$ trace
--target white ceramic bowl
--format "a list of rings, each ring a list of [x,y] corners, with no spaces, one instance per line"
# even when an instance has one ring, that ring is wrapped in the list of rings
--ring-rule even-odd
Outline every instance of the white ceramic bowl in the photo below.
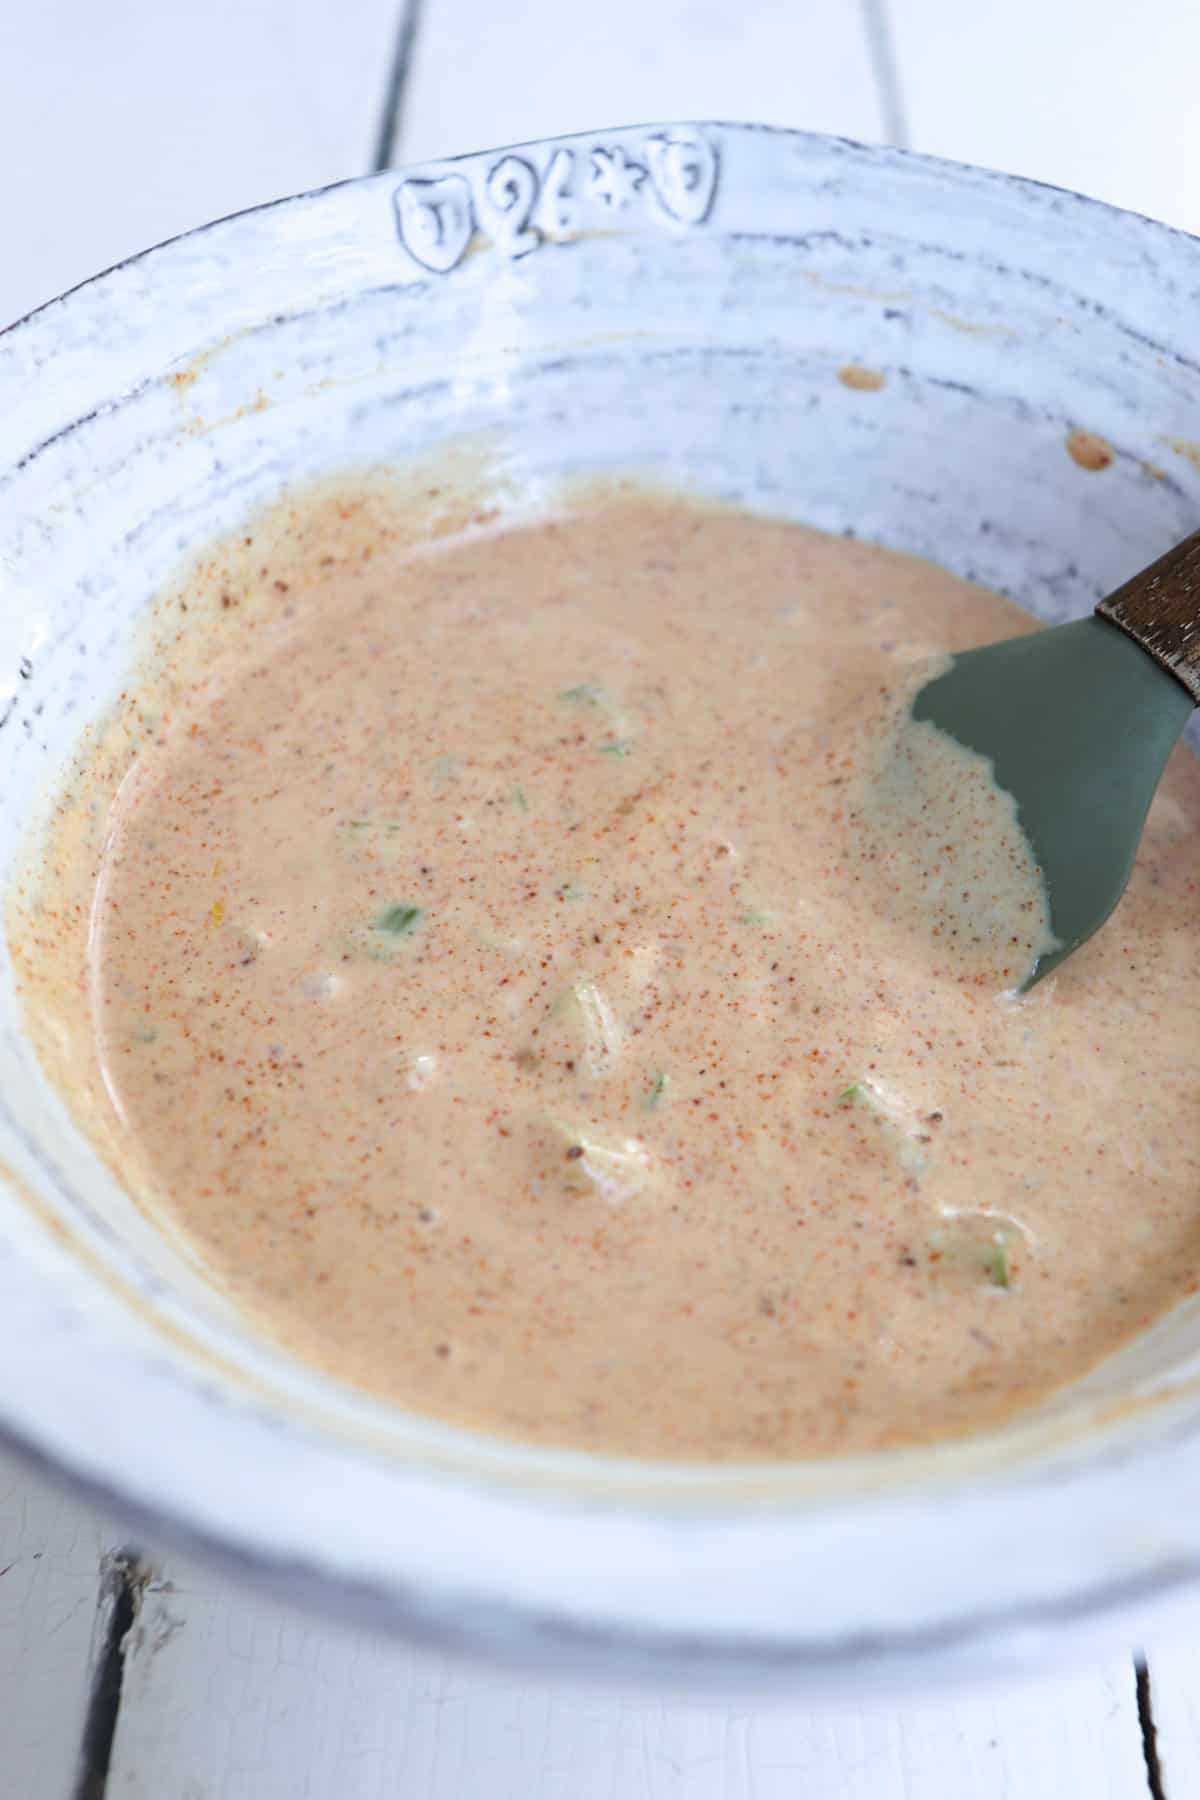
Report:
[[[708,125],[611,131],[369,179],[216,223],[125,264],[29,317],[0,338],[0,858],[9,872],[79,729],[110,701],[130,663],[134,622],[181,557],[298,479],[360,461],[407,460],[464,433],[476,434],[499,505],[534,505],[563,473],[625,468],[930,555],[1057,618],[1079,611],[1195,524],[1200,505],[1200,244],[1140,219],[1040,186],[841,142],[752,128]],[[109,1177],[34,1063],[3,960],[0,975],[0,1419],[6,1437],[160,1538],[212,1551],[300,1598],[410,1633],[529,1660],[693,1680],[754,1682],[940,1658],[975,1666],[1195,1574],[1200,1564],[1200,1312],[1189,1306],[1036,1417],[973,1443],[824,1465],[693,1470],[534,1452],[398,1414],[338,1388],[254,1339]],[[1064,446],[1075,425],[1104,434],[1116,455],[1103,472],[1081,470]],[[836,375],[849,362],[885,372],[880,392],[849,389]]]

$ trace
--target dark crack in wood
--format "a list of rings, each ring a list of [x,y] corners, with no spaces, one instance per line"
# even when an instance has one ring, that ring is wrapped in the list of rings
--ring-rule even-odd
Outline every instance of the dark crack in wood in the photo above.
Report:
[[[152,1571],[135,1550],[127,1549],[106,1554],[101,1561],[97,1616],[93,1639],[90,1685],[73,1800],[104,1800],[120,1709],[128,1644]]]
[[[385,95],[371,166],[373,173],[384,172],[391,164],[403,123],[404,106],[409,86],[419,33],[423,0],[401,0],[401,15],[397,31],[394,54]]]
[[[863,16],[869,55],[879,97],[886,142],[901,148],[910,148],[910,137],[893,37],[885,0],[862,0]]]
[[[1150,1800],[1168,1800],[1159,1753],[1156,1728],[1153,1712],[1150,1672],[1146,1661],[1140,1657],[1135,1659],[1136,1700]]]

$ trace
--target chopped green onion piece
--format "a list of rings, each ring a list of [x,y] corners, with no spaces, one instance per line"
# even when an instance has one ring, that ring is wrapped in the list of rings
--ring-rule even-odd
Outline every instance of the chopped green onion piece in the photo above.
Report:
[[[375,929],[394,935],[407,935],[413,931],[423,915],[423,908],[402,904],[393,906],[383,913],[376,922]]]
[[[562,701],[578,704],[600,705],[603,695],[603,690],[596,685],[584,683],[576,685],[561,692],[558,697]]]
[[[1005,1232],[998,1232],[993,1244],[987,1246],[984,1262],[985,1271],[991,1284],[997,1287],[1006,1289],[1010,1286],[1011,1268],[1009,1245],[1009,1234]]]
[[[631,744],[626,740],[616,740],[600,747],[601,753],[624,758],[631,755]]]
[[[669,1080],[668,1075],[660,1071],[654,1078],[643,1102],[645,1110],[656,1110],[665,1093]]]
[[[932,1249],[972,1275],[976,1279],[982,1278],[992,1286],[1007,1290],[1012,1284],[1013,1270],[1012,1252],[1021,1228],[1014,1224],[999,1223],[996,1215],[978,1214],[951,1215],[945,1228],[932,1233],[929,1241]]]
[[[528,802],[523,788],[518,785],[513,788],[511,798],[514,805],[521,813],[528,813]]]

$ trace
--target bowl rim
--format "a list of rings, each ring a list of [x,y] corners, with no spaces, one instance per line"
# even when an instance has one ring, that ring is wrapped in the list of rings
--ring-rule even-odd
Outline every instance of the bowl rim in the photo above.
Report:
[[[335,1575],[315,1562],[271,1553],[199,1527],[175,1511],[145,1503],[133,1489],[95,1478],[0,1420],[0,1452],[38,1479],[86,1507],[131,1528],[121,1536],[122,1552],[140,1564],[170,1550],[232,1579],[248,1579],[265,1597],[318,1618],[407,1643],[421,1650],[519,1670],[613,1683],[635,1680],[656,1688],[709,1695],[838,1688],[849,1674],[885,1688],[922,1682],[931,1674],[958,1682],[985,1679],[1055,1657],[1094,1655],[1098,1638],[1121,1654],[1160,1619],[1171,1622],[1200,1579],[1200,1556],[1123,1579],[1115,1579],[1063,1598],[979,1612],[947,1624],[851,1635],[833,1642],[795,1638],[783,1644],[750,1636],[663,1634],[585,1624],[549,1610],[490,1604],[485,1629],[460,1607],[436,1607],[392,1582]]]

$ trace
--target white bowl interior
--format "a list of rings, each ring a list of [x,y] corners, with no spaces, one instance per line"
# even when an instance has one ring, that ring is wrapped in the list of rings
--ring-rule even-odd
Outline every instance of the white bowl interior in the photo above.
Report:
[[[1194,525],[1200,503],[1198,245],[1165,229],[1044,188],[795,134],[710,126],[607,133],[350,185],[228,221],[153,252],[41,311],[0,341],[0,869],[16,871],[81,726],[108,707],[132,665],[139,618],[186,557],[298,481],[359,465],[413,463],[467,437],[488,496],[513,514],[547,504],[565,476],[626,471],[920,553],[1019,599],[1049,621],[1075,615]],[[1142,1505],[1166,1466],[1182,1492],[1200,1473],[1191,1445],[1200,1308],[1189,1304],[1023,1426],[972,1445],[793,1471],[673,1471],[530,1453],[397,1415],[338,1389],[254,1340],[174,1244],[119,1190],[42,1075],[22,1029],[7,954],[0,961],[0,1304],[30,1347],[30,1365],[0,1371],[0,1421],[78,1475],[227,1550],[312,1571],[384,1616],[517,1650],[569,1629],[577,1657],[640,1654],[653,1664],[764,1667],[963,1632],[1000,1615],[1086,1604],[1097,1589],[1156,1576],[1196,1554],[1180,1512]],[[1100,473],[1079,468],[1065,447],[1073,426],[1103,434],[1115,455]],[[862,392],[837,379],[847,363],[882,371],[884,387]]]

